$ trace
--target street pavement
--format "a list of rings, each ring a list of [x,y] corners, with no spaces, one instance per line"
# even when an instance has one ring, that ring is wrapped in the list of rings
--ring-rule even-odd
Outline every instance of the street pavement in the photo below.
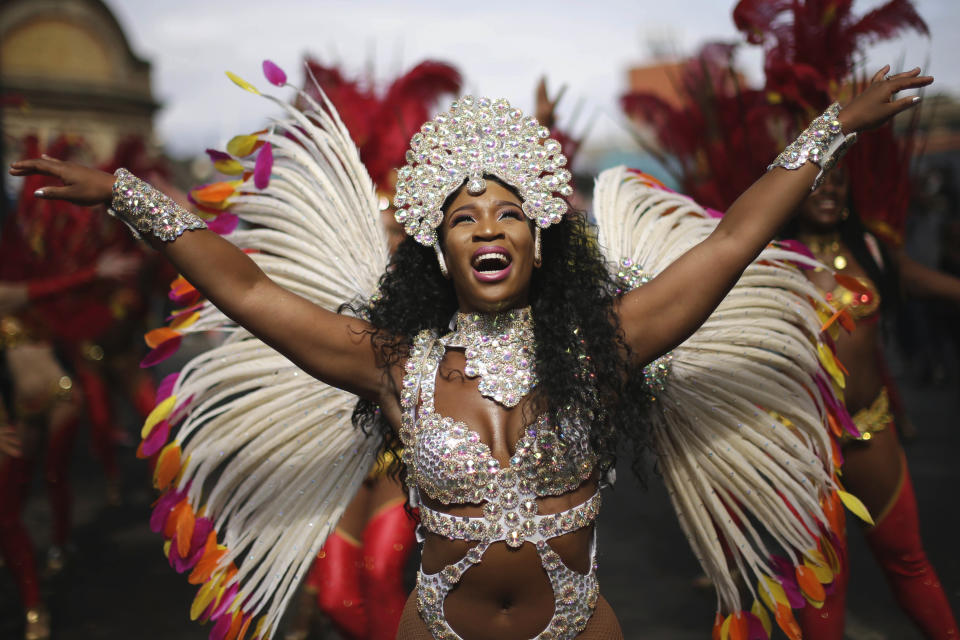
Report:
[[[92,459],[87,441],[80,439],[71,475],[75,494],[75,536],[66,571],[44,581],[43,589],[53,612],[54,640],[202,639],[210,632],[187,619],[195,589],[170,569],[161,553],[161,539],[146,527],[153,496],[148,484],[146,464],[134,458],[132,448],[122,451],[125,481],[123,506],[107,506],[102,472]],[[599,524],[600,578],[603,593],[616,611],[628,639],[677,640],[709,638],[715,604],[713,592],[693,586],[699,570],[673,514],[664,489],[654,473],[649,474],[647,490],[641,488],[625,464],[621,464],[615,489],[607,492]],[[960,431],[956,422],[960,401],[955,377],[937,388],[922,387],[904,380],[902,390],[920,435],[905,446],[917,493],[926,547],[955,611],[960,611],[960,556],[957,552],[960,511],[956,493],[960,483]],[[921,638],[898,608],[868,551],[857,524],[849,518],[852,569],[847,636],[853,640],[911,640]],[[8,570],[0,567],[0,640],[22,639],[22,621],[16,592]],[[42,556],[48,543],[49,517],[39,477],[35,478],[26,518]]]

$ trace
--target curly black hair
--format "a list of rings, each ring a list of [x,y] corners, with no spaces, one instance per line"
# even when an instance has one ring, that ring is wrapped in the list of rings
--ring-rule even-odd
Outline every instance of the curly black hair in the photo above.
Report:
[[[633,469],[643,482],[642,453],[648,444],[648,432],[643,414],[648,398],[640,372],[629,365],[629,351],[613,309],[620,290],[599,251],[595,232],[582,213],[571,213],[560,223],[542,230],[542,266],[533,271],[529,294],[534,326],[538,383],[531,402],[533,410],[550,414],[552,425],[562,424],[564,416],[578,415],[589,422],[592,445],[599,458],[599,468],[605,470],[615,465],[618,446],[625,440],[634,451]],[[411,340],[421,330],[432,329],[442,336],[458,307],[452,283],[441,275],[434,250],[408,238],[400,244],[379,284],[379,294],[364,306],[351,305],[350,310],[364,316],[377,328],[370,336],[385,368],[397,363],[405,357]],[[389,445],[395,444],[391,429],[374,402],[360,399],[353,413],[353,424],[368,433],[379,432]]]

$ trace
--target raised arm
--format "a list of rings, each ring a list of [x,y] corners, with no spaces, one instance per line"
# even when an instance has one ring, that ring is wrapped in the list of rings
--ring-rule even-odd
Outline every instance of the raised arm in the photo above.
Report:
[[[684,341],[709,317],[746,268],[772,239],[809,193],[820,170],[816,164],[809,162],[794,170],[776,167],[766,173],[733,203],[710,236],[682,256],[647,284],[623,296],[618,312],[627,343],[631,348],[638,363],[647,363]],[[866,90],[840,111],[838,119],[843,134],[854,133],[878,126],[894,115],[913,106],[917,100],[911,97],[892,99],[898,91],[930,84],[933,78],[919,75],[919,68],[886,78],[887,67],[883,67],[873,78]]]
[[[150,243],[168,259],[188,281],[229,317],[289,358],[306,372],[327,383],[375,401],[382,401],[389,389],[366,331],[372,328],[367,322],[329,311],[277,285],[241,250],[217,234],[205,229],[193,229],[168,242],[150,238]],[[84,205],[111,204],[115,176],[89,168],[44,157],[12,163],[10,172],[14,175],[43,174],[59,178],[64,186],[46,187],[38,191],[37,197],[63,199]]]

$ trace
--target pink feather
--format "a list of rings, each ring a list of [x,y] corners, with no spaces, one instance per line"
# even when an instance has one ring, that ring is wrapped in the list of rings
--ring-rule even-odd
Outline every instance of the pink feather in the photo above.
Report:
[[[234,231],[238,225],[239,219],[237,215],[225,211],[220,214],[214,219],[207,222],[208,229],[222,236],[228,235]],[[268,144],[263,147],[268,149]]]
[[[211,162],[215,162],[223,160],[231,160],[232,156],[222,151],[210,148],[207,148],[205,151],[209,158],[210,158]]]
[[[189,485],[181,491],[174,490],[170,490],[164,493],[157,501],[151,514],[149,522],[149,526],[152,531],[159,534],[164,528],[167,520],[173,507],[183,499],[189,489]]]
[[[179,335],[162,343],[148,353],[140,363],[140,368],[148,368],[157,364],[167,359],[176,353],[182,341],[182,336]]]
[[[162,420],[156,424],[142,444],[141,451],[144,457],[150,457],[161,450],[166,443],[169,436],[170,428],[170,423],[166,420]]]
[[[264,60],[262,64],[263,72],[266,78],[270,83],[280,87],[284,86],[287,82],[287,75],[282,69],[270,60]]]
[[[272,145],[268,144],[264,144],[258,154],[256,160],[254,170],[254,184],[257,189],[265,189],[269,184],[273,163]]]

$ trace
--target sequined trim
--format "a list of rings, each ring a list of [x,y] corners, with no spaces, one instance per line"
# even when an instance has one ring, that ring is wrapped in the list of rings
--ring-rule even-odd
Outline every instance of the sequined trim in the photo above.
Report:
[[[879,292],[872,282],[866,278],[853,276],[862,286],[864,291],[852,291],[839,284],[831,291],[825,294],[827,301],[836,308],[846,309],[855,320],[865,320],[878,312],[881,304],[881,297]]]
[[[0,351],[6,349],[13,348],[21,344],[32,342],[35,338],[20,319],[14,316],[0,316]]]
[[[512,488],[502,492],[499,500],[487,502],[483,507],[484,515],[480,517],[457,516],[434,510],[421,504],[420,511],[421,523],[426,530],[450,539],[478,541],[489,543],[501,541],[514,548],[522,546],[525,542],[536,543],[571,532],[589,525],[595,520],[601,506],[601,495],[599,491],[586,501],[572,508],[559,513],[539,515],[536,495],[521,495]]]
[[[537,542],[535,546],[552,587],[555,599],[554,614],[544,630],[535,636],[533,640],[572,640],[585,628],[595,609],[599,596],[599,588],[596,576],[597,565],[595,555],[596,538],[594,534],[592,545],[590,571],[586,574],[580,574],[567,567],[557,553],[544,541]],[[427,574],[420,570],[417,577],[417,606],[421,617],[436,640],[463,640],[449,625],[443,614],[443,603],[446,597],[468,569],[479,563],[491,543],[482,542],[469,550],[463,559],[434,574]]]
[[[113,196],[109,212],[124,221],[138,239],[145,235],[151,235],[165,242],[172,242],[188,230],[208,228],[203,220],[193,213],[179,206],[167,196],[130,173],[126,169],[120,168],[115,173],[116,180],[113,185]]]
[[[538,123],[535,117],[525,117],[520,109],[514,108],[504,99],[492,100],[482,97],[464,96],[451,104],[450,110],[425,123],[413,137],[406,153],[406,165],[399,169],[394,200],[396,222],[404,226],[405,232],[427,247],[437,244],[436,229],[443,220],[442,203],[466,181],[469,194],[478,195],[486,189],[485,174],[495,175],[520,192],[524,214],[542,228],[560,221],[569,208],[563,198],[572,195],[571,174],[565,167],[567,160],[558,141],[549,138],[549,130]]]
[[[643,369],[644,382],[650,394],[654,398],[664,391],[670,374],[672,359],[672,350],[662,355],[648,364]],[[625,258],[621,260],[615,277],[618,283],[618,294],[628,292],[647,283],[652,280],[652,276],[642,268],[640,264],[634,262],[630,259]]]

